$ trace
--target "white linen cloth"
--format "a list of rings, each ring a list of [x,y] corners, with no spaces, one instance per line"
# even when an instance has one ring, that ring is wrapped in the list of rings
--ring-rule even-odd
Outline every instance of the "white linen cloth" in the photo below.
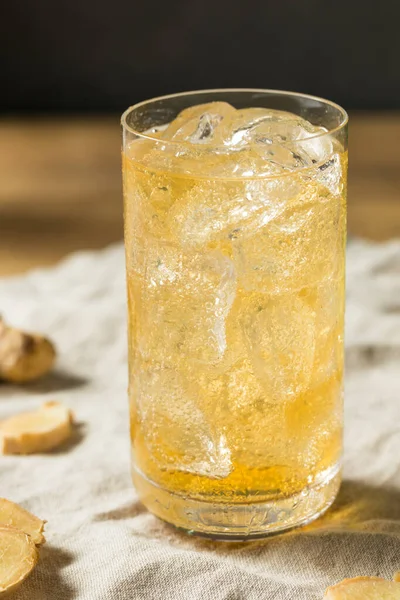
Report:
[[[56,372],[37,383],[23,387],[0,385],[0,419],[36,407],[46,400],[58,399],[73,409],[79,424],[73,441],[56,453],[20,457],[0,456],[0,495],[17,502],[48,521],[46,529],[47,544],[43,548],[39,565],[15,595],[15,600],[273,600],[316,600],[322,598],[325,587],[345,577],[360,575],[380,575],[390,578],[400,565],[400,241],[378,245],[356,240],[348,246],[348,293],[346,322],[347,364],[346,385],[344,483],[335,506],[322,519],[304,529],[253,544],[222,544],[189,537],[158,521],[140,505],[130,480],[127,387],[127,356],[123,246],[115,246],[100,252],[75,254],[54,269],[33,271],[26,275],[0,280],[0,311],[11,324],[46,333],[58,344],[59,356]]]

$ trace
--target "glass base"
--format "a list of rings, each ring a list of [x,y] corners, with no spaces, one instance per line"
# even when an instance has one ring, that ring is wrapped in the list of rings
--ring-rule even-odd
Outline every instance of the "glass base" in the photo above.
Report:
[[[319,482],[307,487],[297,494],[287,497],[275,498],[268,502],[234,504],[211,502],[181,496],[161,488],[134,469],[132,473],[133,481],[138,492],[140,499],[147,509],[161,519],[190,534],[225,541],[246,541],[262,538],[306,524],[315,519],[327,510],[333,502],[339,490],[341,479],[340,466],[336,465],[323,474]]]

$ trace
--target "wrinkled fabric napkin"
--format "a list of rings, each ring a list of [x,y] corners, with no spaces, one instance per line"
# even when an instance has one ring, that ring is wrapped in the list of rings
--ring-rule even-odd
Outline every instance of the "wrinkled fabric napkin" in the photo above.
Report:
[[[186,536],[157,520],[140,505],[130,480],[127,387],[127,359],[124,260],[122,246],[115,246],[100,252],[75,254],[54,269],[33,271],[23,276],[0,280],[0,312],[14,325],[47,333],[59,347],[57,370],[40,382],[24,387],[0,386],[0,420],[19,411],[33,409],[48,399],[60,400],[74,410],[78,424],[73,440],[56,453],[22,457],[0,456],[0,495],[12,499],[48,521],[46,531],[47,543],[43,548],[39,565],[15,595],[15,600],[152,600],[270,600],[318,600],[327,586],[343,578],[359,575],[379,575],[390,578],[400,564],[400,242],[394,241],[380,245],[355,240],[348,246],[346,339],[347,347],[344,482],[336,504],[325,516],[307,528],[261,542],[245,544],[214,543]]]

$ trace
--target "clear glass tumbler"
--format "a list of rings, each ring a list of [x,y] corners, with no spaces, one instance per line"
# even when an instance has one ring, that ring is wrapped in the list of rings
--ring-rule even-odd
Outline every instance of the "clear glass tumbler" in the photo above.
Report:
[[[347,120],[345,111],[331,102],[306,95],[278,91],[233,89],[192,92],[153,99],[129,108],[122,117],[125,238],[129,317],[129,378],[133,480],[143,504],[158,517],[185,530],[218,539],[252,539],[309,522],[329,507],[339,489],[342,446],[342,402],[345,234],[346,226]]]

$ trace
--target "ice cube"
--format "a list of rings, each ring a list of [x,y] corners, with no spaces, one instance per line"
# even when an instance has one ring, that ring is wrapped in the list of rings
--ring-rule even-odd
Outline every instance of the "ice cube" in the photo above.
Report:
[[[321,187],[309,183],[306,194],[300,195],[273,219],[261,230],[253,235],[233,241],[235,263],[240,284],[248,291],[254,290],[266,293],[275,293],[285,290],[295,290],[318,282],[323,279],[335,276],[342,251],[343,237],[343,227],[342,222],[345,217],[344,207],[332,197],[321,196]]]
[[[218,240],[240,238],[250,232],[255,233],[266,225],[280,214],[289,200],[297,195],[301,189],[299,181],[295,176],[287,176],[282,180],[274,179],[251,179],[246,181],[234,180],[227,181],[217,179],[200,181],[185,194],[175,202],[168,215],[169,229],[173,231],[183,246],[196,247]]]
[[[178,471],[216,479],[226,478],[232,470],[231,455],[221,428],[211,418],[207,419],[200,407],[199,391],[195,383],[190,382],[175,369],[163,367],[154,363],[142,363],[140,368],[136,370],[137,374],[132,389],[140,429],[143,433],[147,448],[160,469],[173,472]]]
[[[279,404],[268,398],[262,384],[254,373],[254,370],[246,352],[244,341],[242,341],[242,355],[228,370],[214,378],[210,371],[199,372],[197,380],[202,396],[207,399],[208,406],[204,412],[211,423],[215,423],[223,434],[230,451],[232,461],[239,465],[246,465],[253,468],[264,467],[269,460],[274,464],[273,456],[276,448],[276,436],[282,424],[282,411],[283,403]]]
[[[218,139],[218,131],[223,121],[230,116],[235,113],[235,109],[229,104],[224,102],[212,102],[205,104],[197,105],[183,110],[169,125],[162,134],[162,138],[166,140],[185,142],[189,142],[194,144],[216,142]]]
[[[241,146],[256,143],[264,143],[271,144],[275,142],[279,143],[296,140],[306,131],[310,137],[316,130],[309,122],[294,114],[288,112],[265,108],[248,108],[239,110],[232,114],[230,118],[226,120],[223,126],[224,140],[225,145],[230,146]]]
[[[342,195],[344,187],[344,181],[343,174],[344,170],[343,163],[343,155],[336,153],[329,157],[329,159],[320,164],[317,169],[315,175],[315,179],[320,184],[322,189],[324,189],[326,194],[330,194],[335,197],[339,197]]]
[[[283,293],[271,297],[260,294],[254,294],[244,299],[241,320],[249,356],[256,376],[262,384],[267,398],[272,402],[290,399],[307,389],[311,378],[314,361],[316,330],[316,316],[315,311],[303,297],[301,293]]]
[[[342,410],[342,400],[341,379],[336,376],[317,383],[313,376],[310,388],[307,392],[301,394],[291,402],[285,403],[285,415],[284,419],[286,435],[290,440],[292,456],[304,466],[306,471],[313,472],[316,465],[319,465],[318,472],[322,465],[329,466],[336,463],[340,458],[343,419]]]
[[[129,146],[129,154],[150,168],[188,174],[215,177],[254,177],[273,176],[325,163],[333,152],[331,139],[324,128],[316,126],[292,113],[263,108],[253,108],[237,110],[225,102],[216,102],[186,108],[162,131],[157,133],[157,141],[151,142],[138,140]]]
[[[223,358],[226,348],[226,320],[235,297],[236,289],[236,277],[232,261],[217,250],[213,251],[184,254],[172,245],[165,244],[153,239],[148,238],[143,241],[143,249],[133,267],[130,277],[134,291],[137,320],[137,344],[141,355],[157,360],[161,363],[171,365],[182,360],[194,362],[218,362]]]
[[[314,288],[310,288],[308,294],[308,301],[315,307],[317,335],[313,379],[314,385],[319,385],[336,377],[340,384],[343,366],[343,332],[344,310],[344,266],[343,263],[337,278],[325,280]]]
[[[221,134],[224,138],[224,144],[230,148],[244,147],[251,145],[254,152],[264,159],[271,169],[271,174],[306,167],[327,159],[332,153],[332,143],[328,136],[322,134],[326,134],[326,129],[315,125],[297,115],[287,112],[264,108],[250,108],[236,111],[230,118],[226,119],[221,128]],[[262,174],[267,174],[265,166]]]
[[[202,165],[202,177],[176,200],[167,217],[170,231],[176,233],[181,244],[195,247],[222,239],[232,239],[263,228],[280,214],[285,204],[290,204],[296,196],[312,193],[313,189],[309,167],[331,155],[332,144],[324,135],[311,140],[310,135],[315,135],[322,130],[293,114],[263,109],[246,109],[237,112],[232,109],[233,113],[218,124],[218,134],[223,140],[225,149],[212,146],[206,154],[181,157],[180,166],[188,173],[192,173]],[[332,188],[339,185],[340,175],[335,165],[332,169],[326,160],[320,165],[321,177],[317,180],[328,195]],[[307,145],[297,147],[298,140]]]

